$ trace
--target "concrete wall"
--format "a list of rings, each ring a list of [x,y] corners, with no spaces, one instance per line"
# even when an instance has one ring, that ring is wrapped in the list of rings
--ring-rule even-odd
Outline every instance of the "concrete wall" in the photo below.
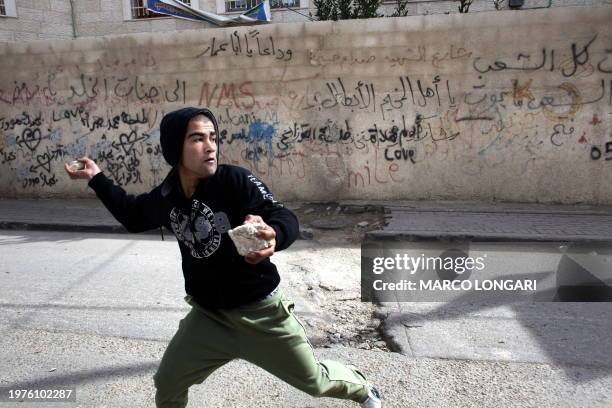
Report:
[[[220,116],[223,162],[248,167],[265,180],[281,199],[447,199],[612,204],[612,54],[610,50],[612,7],[444,15],[276,25],[95,38],[0,45],[0,196],[91,196],[84,183],[71,182],[63,172],[62,163],[82,154],[90,154],[111,177],[132,192],[146,191],[161,181],[168,170],[159,151],[159,124],[163,113],[186,104],[210,106]]]

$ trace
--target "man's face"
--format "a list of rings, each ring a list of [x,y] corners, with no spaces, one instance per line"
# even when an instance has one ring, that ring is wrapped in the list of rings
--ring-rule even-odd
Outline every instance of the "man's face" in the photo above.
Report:
[[[217,137],[213,123],[208,118],[202,119],[201,115],[189,121],[184,141],[181,159],[179,164],[186,170],[190,172],[195,176],[199,178],[206,178],[211,177],[215,173],[217,166],[217,161],[216,157],[217,147],[216,143]]]

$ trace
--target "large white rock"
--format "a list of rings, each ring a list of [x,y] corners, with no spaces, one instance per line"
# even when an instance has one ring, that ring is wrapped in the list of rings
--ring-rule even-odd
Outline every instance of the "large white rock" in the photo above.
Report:
[[[261,250],[272,246],[272,241],[262,239],[256,236],[257,231],[266,228],[266,225],[261,223],[246,223],[228,231],[229,235],[237,249],[238,253],[243,256],[247,255],[250,252]]]

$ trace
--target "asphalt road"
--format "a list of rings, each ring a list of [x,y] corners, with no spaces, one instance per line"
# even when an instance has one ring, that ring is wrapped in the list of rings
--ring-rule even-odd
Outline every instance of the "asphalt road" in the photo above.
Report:
[[[179,252],[175,240],[160,241],[159,237],[60,232],[0,231],[0,388],[57,388],[76,387],[77,403],[36,403],[0,402],[0,407],[150,407],[154,405],[152,376],[168,341],[188,308],[185,303]],[[414,326],[433,324],[430,335],[412,336],[413,354],[405,354],[339,347],[316,349],[319,358],[333,358],[358,365],[383,392],[388,407],[612,407],[612,368],[605,360],[601,364],[545,358],[550,351],[543,347],[538,351],[537,332],[527,332],[535,346],[528,347],[536,356],[509,359],[503,354],[504,343],[497,343],[499,354],[491,353],[489,344],[481,345],[482,353],[459,353],[461,349],[479,350],[479,337],[487,335],[496,327],[524,326],[525,320],[503,308],[459,311],[424,305],[411,311]],[[190,391],[190,407],[352,407],[354,403],[329,399],[317,400],[284,384],[259,368],[236,360],[220,369],[205,382]],[[337,248],[310,248],[314,243],[301,241],[277,258],[278,269],[293,271],[285,280],[289,285],[300,285],[299,270],[294,265],[310,251],[316,251],[319,258],[334,260],[337,271],[344,262],[351,271],[358,265],[358,250],[339,253]],[[608,319],[610,309],[598,308],[605,315],[591,316],[595,326]],[[596,351],[611,349],[609,331],[607,337],[597,333],[602,343]],[[513,334],[497,330],[498,341],[507,341]],[[585,319],[574,313],[565,318],[574,322]],[[359,272],[342,275],[344,279],[358,279]],[[539,309],[537,316],[546,319],[545,309]],[[573,330],[572,336],[593,336]],[[520,349],[520,342],[510,346]]]

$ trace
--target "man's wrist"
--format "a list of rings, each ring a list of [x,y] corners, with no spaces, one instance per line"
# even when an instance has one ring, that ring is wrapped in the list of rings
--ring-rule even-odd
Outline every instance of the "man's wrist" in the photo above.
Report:
[[[104,175],[105,174],[101,171],[97,173],[92,177],[92,178],[88,180],[88,186],[95,190],[101,186],[107,183],[108,181]]]
[[[98,171],[94,173],[91,177],[88,178],[88,181],[91,181],[94,177],[102,172],[103,171],[99,170]]]

